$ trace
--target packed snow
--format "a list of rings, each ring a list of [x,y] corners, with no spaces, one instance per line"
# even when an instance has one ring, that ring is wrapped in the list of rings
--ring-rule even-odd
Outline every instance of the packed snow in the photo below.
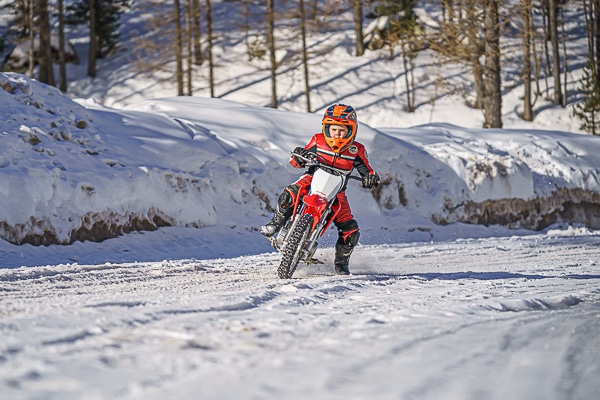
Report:
[[[432,55],[422,54],[416,61],[421,91],[417,91],[417,112],[404,112],[401,60],[390,61],[378,51],[352,57],[351,17],[341,14],[348,30],[311,36],[311,40],[329,46],[336,65],[313,64],[315,112],[306,113],[294,59],[277,78],[283,92],[280,109],[269,109],[268,71],[243,59],[245,46],[223,29],[220,44],[219,98],[208,98],[204,86],[192,97],[174,97],[174,84],[137,73],[123,51],[99,62],[99,77],[85,78],[85,65],[69,65],[72,80],[67,94],[15,73],[0,73],[0,143],[0,397],[8,399],[166,399],[227,398],[250,399],[593,399],[600,393],[600,270],[600,140],[579,132],[570,112],[541,99],[533,123],[518,118],[522,89],[518,84],[503,95],[504,129],[481,130],[482,113],[449,96],[431,102],[434,76]],[[289,152],[319,131],[322,109],[337,101],[354,105],[360,121],[357,139],[366,146],[372,164],[382,177],[382,185],[372,192],[354,184],[347,189],[350,203],[361,228],[361,239],[351,259],[349,276],[333,275],[333,244],[338,234],[330,230],[322,239],[316,257],[324,263],[300,266],[293,279],[281,280],[275,275],[280,257],[257,231],[270,217],[281,189],[302,173],[288,165]],[[85,59],[85,33],[70,32],[81,60]],[[122,16],[126,25],[139,20],[135,11]],[[580,71],[573,71],[568,85],[575,88]],[[448,76],[460,76],[459,70],[447,69]]]
[[[316,254],[327,263],[301,268],[292,280],[280,280],[274,275],[279,256],[273,253],[218,259],[184,259],[134,263],[70,264],[0,270],[2,338],[0,368],[3,399],[163,399],[168,398],[321,399],[594,399],[600,390],[598,357],[600,320],[599,236],[581,230],[559,231],[540,235],[461,240],[451,242],[360,246],[353,256],[350,277],[331,276],[331,251],[323,250]]]

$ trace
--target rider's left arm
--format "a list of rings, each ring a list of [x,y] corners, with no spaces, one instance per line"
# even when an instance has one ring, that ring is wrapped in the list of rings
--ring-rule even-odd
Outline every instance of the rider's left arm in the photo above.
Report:
[[[372,188],[378,186],[380,182],[379,174],[374,170],[371,166],[368,160],[367,152],[361,145],[358,150],[358,153],[354,161],[354,166],[359,173],[363,179],[362,180],[362,186],[366,188]]]

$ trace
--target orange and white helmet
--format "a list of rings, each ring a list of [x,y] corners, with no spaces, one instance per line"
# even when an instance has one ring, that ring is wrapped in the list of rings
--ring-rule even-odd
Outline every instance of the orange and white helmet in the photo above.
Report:
[[[335,104],[326,109],[322,122],[322,131],[325,141],[334,153],[340,153],[352,144],[356,136],[358,126],[356,113],[353,107],[345,104]],[[348,127],[348,132],[344,138],[334,138],[330,136],[329,129],[331,125],[342,125]]]

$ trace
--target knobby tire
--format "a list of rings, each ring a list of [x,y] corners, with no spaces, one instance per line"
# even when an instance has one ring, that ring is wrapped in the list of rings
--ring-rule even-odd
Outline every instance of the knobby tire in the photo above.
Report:
[[[291,278],[296,269],[298,263],[302,254],[302,249],[309,234],[313,221],[313,216],[306,214],[301,216],[290,236],[285,247],[282,252],[282,259],[279,267],[277,271],[279,278],[284,279]]]

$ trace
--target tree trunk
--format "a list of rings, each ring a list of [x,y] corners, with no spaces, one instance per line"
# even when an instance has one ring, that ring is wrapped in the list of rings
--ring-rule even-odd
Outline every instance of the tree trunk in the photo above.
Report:
[[[480,56],[478,48],[478,31],[476,22],[475,7],[472,1],[469,1],[466,7],[466,15],[468,27],[468,56],[473,75],[473,79],[476,96],[476,98],[472,106],[476,109],[483,109],[484,86],[483,79],[483,70],[480,61]]]
[[[590,0],[589,8],[587,0],[583,0],[583,4],[585,20],[586,31],[587,35],[586,34],[588,45],[588,54],[589,56],[594,54],[595,45],[594,44],[594,23],[595,19],[593,14],[594,12],[594,7],[593,2],[597,0]],[[594,71],[598,70],[597,69],[596,60],[594,60]]]
[[[594,19],[594,30],[595,36],[592,34],[595,40],[596,52],[595,60],[596,62],[596,72],[598,76],[597,82],[600,82],[600,0],[593,0],[592,3]],[[593,56],[593,49],[592,54]]]
[[[541,95],[541,90],[539,81],[540,79],[540,65],[541,57],[538,57],[537,50],[537,46],[536,44],[537,40],[536,31],[533,18],[531,18],[531,12],[529,20],[530,23],[529,30],[531,34],[531,43],[532,43],[531,47],[533,55],[534,75],[535,77],[536,89],[535,93],[536,95],[532,105],[537,101],[537,97]],[[531,8],[530,10],[532,13],[533,11]],[[530,2],[531,4],[531,0],[527,0]]]
[[[193,64],[193,53],[192,48],[194,39],[192,32],[192,14],[193,12],[192,7],[191,0],[186,0],[186,25],[185,29],[186,47],[186,62],[187,70],[186,68],[187,88],[186,96],[192,96],[193,90],[192,80]]]
[[[354,16],[354,28],[356,39],[355,48],[356,52],[356,56],[361,56],[365,53],[365,49],[363,33],[363,28],[362,23],[363,19],[362,0],[353,0]]]
[[[545,59],[545,64],[544,62],[545,70],[544,78],[545,84],[546,95],[549,91],[548,78],[551,72],[550,65],[551,65],[549,52],[548,47],[549,30],[547,20],[548,11],[548,7],[547,0],[544,0],[541,5],[542,16],[543,42],[543,47]]]
[[[484,107],[484,115],[485,119],[483,128],[502,128],[501,108],[502,100],[501,96],[500,61],[500,46],[499,41],[500,31],[499,22],[498,5],[496,0],[484,0],[484,40],[485,54],[484,79],[485,95],[483,103]]]
[[[91,77],[96,77],[96,61],[98,46],[96,31],[96,0],[89,0],[90,18],[90,29],[89,44],[88,65],[88,69],[87,74]]]
[[[407,43],[407,40],[401,39],[400,41],[402,56],[403,64],[405,75],[406,94],[407,100],[407,110],[410,114],[415,111],[414,100],[414,86],[413,88],[414,81],[411,80],[412,74],[412,53],[410,49],[410,43]]]
[[[212,20],[212,13],[211,2],[210,0],[206,0],[205,5],[205,10],[207,25],[207,38],[208,44],[207,51],[208,49],[209,69],[209,77],[210,97],[213,98],[215,97],[214,71],[213,52],[212,53],[213,48]]]
[[[304,0],[299,0],[299,7],[301,28],[302,50],[302,55],[304,70],[305,93],[306,97],[306,108],[307,112],[311,112],[310,92],[309,77],[308,59],[306,43],[306,20],[304,4]]]
[[[274,0],[267,0],[267,18],[268,46],[270,55],[271,87],[271,108],[277,108],[278,106],[276,87],[276,76],[277,64],[275,50],[274,25]]]
[[[243,24],[244,40],[246,46],[246,50],[250,60],[252,59],[250,55],[252,53],[249,33],[250,25],[250,18],[249,14],[250,12],[247,0],[242,0],[243,9],[242,13],[244,22]]]
[[[175,34],[176,75],[177,87],[177,96],[184,96],[183,67],[183,58],[182,35],[180,1],[178,0],[174,0],[174,12]]]
[[[549,10],[548,9],[549,16],[549,29],[552,52],[552,66],[553,70],[552,73],[554,80],[554,90],[553,103],[557,105],[562,104],[563,100],[561,81],[560,60],[558,36],[557,9],[556,0],[548,0]]]
[[[193,43],[194,65],[201,65],[204,60],[202,49],[201,36],[201,10],[199,0],[191,0],[192,4],[192,25]]]
[[[35,26],[34,1],[36,0],[28,0],[28,21],[29,27],[28,25],[29,35],[29,61],[28,76],[33,79],[34,76],[34,68],[36,60],[35,59]]]
[[[64,11],[63,0],[58,0],[58,9],[59,31],[59,89],[64,92],[68,91],[67,90],[66,64],[65,45],[64,22]]]
[[[568,69],[568,63],[566,43],[567,41],[565,29],[565,25],[563,5],[560,6],[561,16],[561,34],[563,49],[563,75],[564,73],[563,80],[563,91],[564,95],[562,97],[561,106],[566,109],[567,103],[567,93],[568,95],[567,87],[568,75],[567,77]]]
[[[416,109],[416,104],[415,100],[416,96],[416,88],[414,74],[414,57],[414,48],[412,47],[411,46],[409,63],[410,69],[409,68],[410,76],[409,83],[410,87],[411,97],[412,102],[410,112],[414,112]]]
[[[409,76],[409,68],[408,57],[405,51],[405,45],[406,44],[402,43],[402,57],[405,74],[406,95],[407,99],[407,111],[410,113],[414,112],[414,108],[413,101],[411,97],[411,92]]]
[[[522,118],[527,121],[533,121],[533,115],[531,93],[531,42],[532,33],[530,29],[531,23],[531,0],[520,0],[522,18],[523,40],[523,62],[524,68],[523,72],[524,88],[524,109]]]
[[[38,79],[40,82],[55,86],[51,43],[50,39],[51,35],[49,22],[48,7],[48,0],[39,0],[38,4],[39,22],[39,64]]]

